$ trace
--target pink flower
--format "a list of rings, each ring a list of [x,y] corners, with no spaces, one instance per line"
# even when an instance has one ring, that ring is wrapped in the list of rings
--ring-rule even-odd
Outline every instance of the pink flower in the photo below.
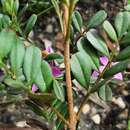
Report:
[[[108,63],[109,60],[108,59],[106,56],[102,56],[104,57],[100,57],[100,61],[102,65],[99,67],[99,72],[98,72],[94,70],[92,74],[93,77],[98,77],[100,71],[100,74],[104,69]],[[113,76],[113,79],[122,80],[123,80],[123,76],[121,72],[118,73]],[[112,65],[118,64],[115,62],[114,64],[112,61]]]
[[[52,61],[49,63],[52,70],[52,73],[54,77],[57,77],[61,75],[62,74],[60,69],[57,65],[56,67],[55,61]],[[46,50],[48,53],[53,53],[53,51],[51,47],[47,47]]]
[[[33,84],[32,87],[32,92],[34,92],[35,93],[38,89],[37,85]]]

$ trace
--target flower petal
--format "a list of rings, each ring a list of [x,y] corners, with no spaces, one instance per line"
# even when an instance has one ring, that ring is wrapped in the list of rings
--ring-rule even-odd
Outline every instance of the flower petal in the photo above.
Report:
[[[102,56],[101,58],[100,56],[100,61],[102,64],[102,65],[106,66],[107,65],[109,60],[108,59],[106,56]]]
[[[32,86],[32,92],[36,92],[38,89],[38,88],[34,83]]]
[[[53,76],[56,77],[61,75],[61,71],[59,67],[53,66],[51,66]]]
[[[49,53],[53,53],[53,50],[51,46],[48,46],[45,50]]]
[[[99,74],[95,69],[92,74],[92,77],[98,77]]]
[[[105,66],[101,66],[100,65],[99,70],[101,74],[103,70],[104,70]]]
[[[112,79],[123,80],[123,76],[121,72],[119,73],[118,73],[112,77],[114,78]]]

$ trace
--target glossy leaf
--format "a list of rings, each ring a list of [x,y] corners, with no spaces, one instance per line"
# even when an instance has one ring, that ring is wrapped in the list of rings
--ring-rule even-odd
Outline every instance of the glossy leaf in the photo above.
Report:
[[[74,11],[76,12],[73,12],[72,17],[72,21],[75,28],[78,32],[82,32],[81,31],[83,25],[83,21],[81,16],[79,12],[78,11]]]
[[[55,53],[52,53],[48,54],[45,58],[45,60],[49,61],[58,59],[62,59],[63,61],[63,56],[59,54]]]
[[[18,76],[19,71],[21,68],[23,64],[24,59],[25,51],[23,40],[22,40],[19,38],[17,38],[17,40],[13,47],[11,51],[10,58],[11,65],[11,69],[16,77]]]
[[[104,78],[108,78],[113,76],[114,75],[127,69],[130,65],[130,60],[125,60],[123,61],[118,63],[110,68],[110,69],[105,72],[104,77]]]
[[[52,88],[53,77],[51,69],[49,65],[46,61],[43,60],[41,65],[41,69],[44,81],[45,81],[48,91],[49,90]]]
[[[2,59],[7,56],[10,52],[13,46],[16,42],[16,34],[11,30],[9,30],[5,29],[7,30],[2,30],[0,33],[0,59]]]
[[[127,30],[129,25],[129,21],[128,23],[129,19],[129,12],[119,12],[116,17],[115,20],[115,25],[117,32],[119,38],[121,38]]]
[[[29,46],[26,50],[24,60],[24,72],[28,82],[30,83],[34,82],[34,81],[40,70],[41,66],[41,56],[42,58],[40,49],[34,46]]]
[[[93,28],[96,27],[102,23],[103,23],[103,22],[106,18],[107,17],[107,13],[103,10],[98,11],[93,17],[92,17],[88,23],[87,27],[89,28]]]
[[[115,31],[113,27],[110,22],[106,20],[105,22],[104,20],[103,27],[105,31],[106,31],[108,35],[112,40],[116,42],[117,40],[117,36]]]
[[[54,79],[53,82],[53,86],[54,92],[57,98],[58,99],[63,102],[65,100],[64,97],[64,91],[63,87],[59,84],[57,80]]]
[[[85,57],[87,60],[88,58],[90,62],[91,60],[92,67],[93,69],[98,70],[99,66],[100,66],[99,61],[99,59],[95,51],[92,47],[88,46],[88,42],[87,39],[83,38],[80,38],[77,43],[78,50],[82,52],[82,51],[85,52]]]
[[[109,52],[107,47],[105,43],[98,35],[91,31],[90,31],[86,33],[86,36],[88,40],[94,48],[101,52],[103,54],[107,56],[109,56]]]
[[[90,61],[86,58],[85,58],[83,53],[77,52],[79,53],[77,53],[73,55],[72,54],[71,63],[71,69],[73,74],[75,78],[83,87],[87,87],[89,86],[91,71],[91,61]]]
[[[107,101],[111,101],[112,99],[112,91],[110,87],[106,85],[104,85],[100,87],[98,93],[99,96],[102,100]]]
[[[45,92],[47,88],[46,89],[46,85],[42,74],[41,69],[35,79],[35,83],[38,87],[41,92]]]
[[[130,46],[127,47],[120,52],[118,56],[117,54],[116,60],[123,60],[130,59]]]
[[[33,14],[29,19],[25,28],[24,34],[26,35],[24,36],[28,36],[29,32],[30,33],[34,26],[37,20],[37,15],[35,14]]]

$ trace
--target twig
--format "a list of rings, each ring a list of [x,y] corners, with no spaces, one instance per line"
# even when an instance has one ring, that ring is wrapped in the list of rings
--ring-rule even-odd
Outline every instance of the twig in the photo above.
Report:
[[[60,118],[62,122],[66,124],[65,125],[69,126],[69,122],[64,118],[60,112],[53,107],[51,106],[52,111],[54,111],[59,118],[59,120]]]
[[[53,9],[53,6],[51,6],[46,9],[37,14],[38,17],[42,15],[52,9]]]

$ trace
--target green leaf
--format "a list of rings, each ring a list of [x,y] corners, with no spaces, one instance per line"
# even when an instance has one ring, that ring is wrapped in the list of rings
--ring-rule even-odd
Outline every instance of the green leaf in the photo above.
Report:
[[[38,87],[41,92],[45,92],[47,88],[46,89],[46,85],[42,74],[41,69],[36,77],[35,82],[35,83]]]
[[[41,65],[41,69],[44,81],[45,81],[48,91],[49,90],[52,88],[53,77],[51,69],[49,65],[46,61],[43,60]]]
[[[92,67],[93,69],[98,70],[99,66],[100,66],[99,61],[99,59],[96,52],[95,51],[92,47],[88,46],[88,42],[87,39],[83,38],[80,38],[77,43],[78,50],[81,51],[85,52],[86,56],[85,54],[85,57],[90,60],[88,61],[91,61]]]
[[[111,77],[116,74],[120,72],[122,72],[127,69],[130,65],[130,60],[125,60],[121,62],[120,62],[113,66],[108,70],[104,73],[104,78],[108,78]]]
[[[98,93],[99,96],[102,100],[107,101],[111,101],[112,99],[112,92],[111,88],[107,85],[104,85],[100,87]]]
[[[13,47],[11,51],[10,57],[11,65],[11,69],[16,77],[18,76],[19,71],[21,68],[23,64],[24,59],[25,51],[23,40],[22,40],[19,38],[17,38],[17,40]]]
[[[30,33],[34,26],[37,20],[37,15],[35,14],[33,14],[29,19],[25,28],[25,29],[24,33],[26,37],[27,37],[29,33]]]
[[[119,12],[116,17],[115,20],[115,25],[117,32],[119,38],[120,38],[124,35],[128,28],[129,24],[128,20],[129,22],[129,12]]]
[[[34,46],[29,46],[26,50],[24,60],[24,67],[23,65],[24,69],[24,72],[28,82],[29,83],[30,83],[31,85],[32,81],[33,83],[40,70],[41,66],[41,57],[42,57],[40,49]]]
[[[3,11],[8,13],[8,14],[12,15],[14,10],[13,11],[14,0],[3,0],[1,1],[2,3]]]
[[[59,59],[63,60],[63,56],[59,54],[55,53],[52,53],[48,54],[45,58],[45,60],[49,61]]]
[[[37,93],[31,93],[31,91],[28,95],[31,100],[40,106],[43,107],[43,106],[53,104],[51,103],[55,100],[55,96],[49,93],[43,93],[45,94]]]
[[[14,11],[16,15],[18,13],[19,5],[19,0],[15,0],[14,3]]]
[[[128,46],[128,47],[124,49],[117,55],[116,60],[123,60],[130,59],[130,46]]]
[[[16,35],[13,31],[9,30],[5,29],[7,30],[2,30],[0,33],[0,59],[2,59],[7,56],[10,52],[13,46],[16,42]]]
[[[107,47],[104,41],[95,33],[91,31],[90,31],[86,33],[86,36],[88,40],[95,49],[96,49],[104,55],[109,56],[109,52]]]
[[[91,28],[97,27],[99,25],[106,19],[107,15],[107,13],[103,10],[98,11],[93,17],[92,17],[88,23],[87,27],[90,29]]]
[[[127,34],[122,38],[121,43],[125,45],[130,45],[130,29]]]
[[[90,61],[86,58],[85,60],[85,57],[83,53],[77,52],[79,53],[77,53],[73,55],[72,54],[71,63],[71,69],[74,76],[77,81],[84,87],[88,87],[89,85],[91,74],[91,61]]]
[[[54,79],[53,82],[53,86],[54,92],[57,98],[58,99],[63,102],[65,100],[64,95],[64,91],[63,87],[59,84],[57,80]]]
[[[6,78],[4,81],[4,83],[11,87],[15,89],[26,89],[25,85],[20,81],[18,80],[14,80],[10,78]]]
[[[2,28],[8,28],[11,22],[10,17],[6,15],[3,15],[3,16],[1,19],[2,24],[1,22],[2,25]]]
[[[110,22],[106,20],[105,22],[104,20],[103,27],[105,31],[106,31],[108,35],[112,40],[116,42],[117,40],[117,36],[115,31],[113,27],[110,23]]]
[[[83,25],[83,21],[81,16],[79,12],[78,11],[74,11],[72,15],[72,22],[75,28],[78,32],[82,32],[81,31]]]

